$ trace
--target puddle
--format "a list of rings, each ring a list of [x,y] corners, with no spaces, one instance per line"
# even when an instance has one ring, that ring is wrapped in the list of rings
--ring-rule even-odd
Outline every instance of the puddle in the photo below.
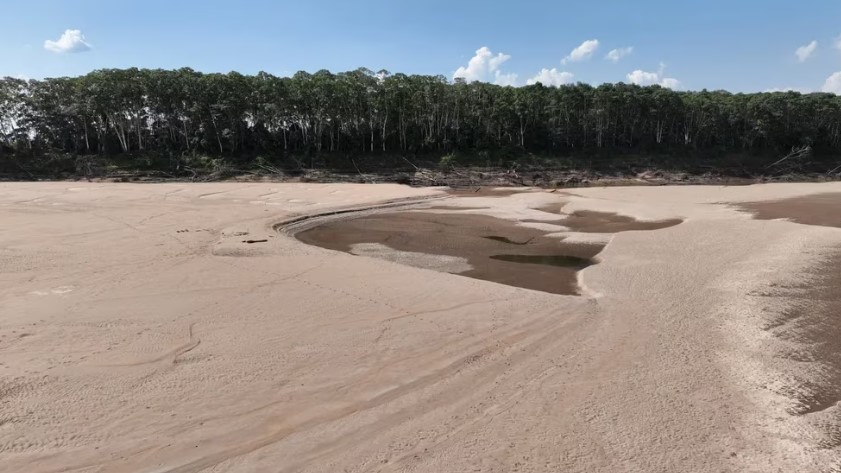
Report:
[[[324,248],[397,262],[411,266],[427,268],[508,285],[557,294],[579,295],[577,272],[595,263],[593,259],[605,246],[601,243],[564,242],[561,238],[547,237],[548,231],[520,226],[515,222],[479,214],[453,214],[412,211],[371,214],[349,219],[334,220],[300,232],[295,235],[302,242]],[[623,219],[621,228],[640,228]]]
[[[508,254],[502,255],[493,255],[489,257],[498,260],[527,264],[535,264],[564,267],[582,269],[593,264],[592,259],[580,258],[571,256],[559,255],[530,255]]]
[[[577,294],[577,266],[526,264],[493,257],[515,253],[527,257],[570,257],[588,259],[599,253],[604,245],[566,243],[556,238],[545,237],[546,232],[519,226],[514,222],[483,215],[443,214],[412,211],[375,214],[352,219],[332,221],[299,233],[295,236],[302,242],[325,248],[351,253],[360,244],[378,244],[378,258],[406,262],[411,266],[428,267],[428,262],[419,257],[405,258],[406,254],[424,254],[463,258],[470,269],[447,272],[484,280],[557,294]],[[391,250],[391,255],[385,254],[383,247]]]
[[[514,241],[506,237],[502,236],[484,236],[483,238],[489,239],[495,241],[514,245],[518,245],[520,246],[529,244],[533,239],[533,238],[526,240],[522,242]]]
[[[822,226],[841,227],[841,193],[825,193],[771,201],[766,201],[738,204],[737,207],[753,214],[754,218],[762,220],[787,219],[800,224]]]

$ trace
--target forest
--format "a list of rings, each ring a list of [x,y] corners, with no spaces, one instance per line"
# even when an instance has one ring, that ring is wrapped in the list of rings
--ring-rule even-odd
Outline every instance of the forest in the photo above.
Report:
[[[325,70],[283,78],[262,72],[255,75],[203,73],[189,69],[155,70],[133,68],[98,70],[83,76],[27,80],[8,77],[0,80],[0,172],[13,173],[22,170],[31,175],[73,169],[80,157],[108,158],[125,166],[154,167],[176,172],[201,157],[215,157],[242,165],[262,161],[281,166],[347,166],[374,157],[379,166],[402,166],[409,158],[434,162],[482,163],[500,166],[524,156],[540,156],[544,163],[606,163],[613,167],[644,157],[647,163],[667,167],[704,163],[733,164],[748,173],[761,173],[796,149],[798,154],[781,170],[826,173],[841,164],[841,97],[832,94],[785,92],[743,94],[723,91],[676,91],[654,85],[645,87],[622,83],[593,86],[582,83],[552,87],[539,84],[515,87],[448,79],[443,76],[393,74],[363,69],[335,74]]]

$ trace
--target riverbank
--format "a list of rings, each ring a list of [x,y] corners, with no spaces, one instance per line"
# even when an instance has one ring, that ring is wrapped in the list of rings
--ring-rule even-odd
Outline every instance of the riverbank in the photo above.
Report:
[[[51,472],[69,470],[146,471],[604,471],[832,471],[841,461],[838,376],[836,262],[841,233],[833,221],[813,220],[797,206],[836,205],[841,183],[728,186],[654,186],[464,191],[451,195],[438,188],[393,185],[248,182],[182,183],[29,182],[0,184],[0,463],[11,471]],[[416,267],[363,250],[360,255],[309,245],[278,229],[292,222],[322,224],[309,216],[331,214],[353,219],[370,207],[393,213],[420,202],[427,208],[412,218],[459,226],[458,215],[506,232],[464,231],[467,249],[476,237],[499,236],[520,244],[519,236],[561,234],[564,244],[599,243],[598,262],[576,271],[576,294],[556,294]],[[664,221],[677,224],[650,229],[644,223]],[[520,246],[483,237],[488,245]]]

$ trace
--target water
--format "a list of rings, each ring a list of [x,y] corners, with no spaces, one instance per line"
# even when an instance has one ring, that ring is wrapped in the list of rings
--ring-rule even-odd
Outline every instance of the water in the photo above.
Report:
[[[484,236],[483,238],[504,243],[516,245],[526,245],[531,242],[535,238],[530,238],[522,242],[512,240],[506,237],[502,236]]]
[[[356,244],[376,244],[382,250],[381,254],[395,260],[395,255],[388,256],[389,251],[462,258],[472,269],[456,273],[463,276],[534,290],[556,294],[579,295],[577,272],[581,269],[596,263],[592,258],[601,251],[603,244],[568,243],[546,236],[546,231],[520,226],[515,222],[484,215],[455,213],[393,212],[359,216],[355,218],[330,221],[295,234],[303,242],[338,251],[351,252]],[[411,264],[404,258],[403,264]]]
[[[492,259],[517,263],[547,265],[552,266],[571,268],[582,269],[595,263],[590,259],[564,255],[529,255],[507,254],[493,255],[489,257]]]

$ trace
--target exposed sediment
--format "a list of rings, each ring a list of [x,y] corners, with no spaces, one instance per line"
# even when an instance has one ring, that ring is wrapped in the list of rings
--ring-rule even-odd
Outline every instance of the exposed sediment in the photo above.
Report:
[[[438,212],[432,213],[418,211],[378,213],[329,221],[295,234],[297,238],[306,243],[330,249],[386,259],[428,269],[434,269],[513,286],[560,294],[580,294],[577,272],[597,262],[595,257],[604,247],[603,243],[581,242],[568,242],[557,232],[565,227],[572,231],[610,233],[635,230],[651,230],[680,224],[680,219],[652,222],[638,222],[631,217],[595,212],[577,212],[556,223],[563,227],[556,227],[545,221],[549,230],[520,225],[515,221],[483,215],[480,209],[471,214]],[[377,251],[360,252],[360,245],[376,245]],[[464,260],[463,264],[447,264],[454,258]],[[551,207],[559,210],[562,204],[558,202]],[[437,256],[441,261],[437,265],[433,261]],[[525,220],[531,224],[541,220]],[[444,210],[455,210],[459,207],[450,207]]]
[[[533,189],[502,196],[496,190],[465,196],[403,186],[223,183],[205,184],[2,183],[0,195],[0,470],[48,473],[61,471],[168,472],[333,471],[834,472],[840,464],[837,295],[841,227],[807,224],[804,211],[779,211],[759,220],[738,206],[762,202],[767,211],[782,201],[841,193],[838,183],[749,186],[594,188],[552,192]],[[575,271],[578,295],[547,293],[454,274],[476,270],[470,259],[454,251],[483,251],[482,258],[595,258],[551,253],[564,245],[596,252],[597,263]],[[276,230],[277,221],[296,231],[346,225],[354,231],[334,237],[337,252],[309,245]],[[433,235],[420,243],[407,225]],[[522,267],[556,266],[493,260]]]

